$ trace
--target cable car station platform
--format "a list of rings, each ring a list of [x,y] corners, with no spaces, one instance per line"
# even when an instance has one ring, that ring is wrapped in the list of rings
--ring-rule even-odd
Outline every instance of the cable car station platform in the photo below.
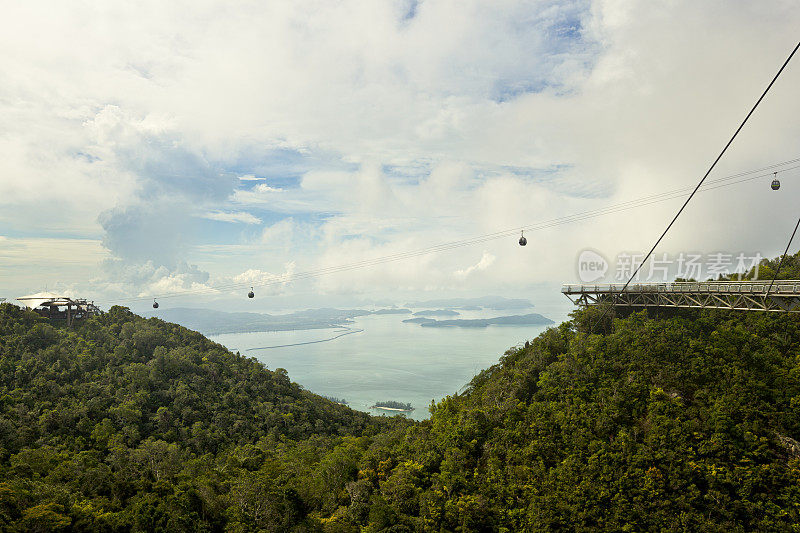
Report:
[[[564,284],[561,290],[574,304],[584,306],[610,303],[616,307],[644,308],[651,307],[698,308],[782,312],[800,312],[800,280],[776,280],[770,289],[771,280],[765,281],[720,281],[698,282],[648,283],[631,284],[622,292],[624,284],[605,284],[601,285],[579,284]]]

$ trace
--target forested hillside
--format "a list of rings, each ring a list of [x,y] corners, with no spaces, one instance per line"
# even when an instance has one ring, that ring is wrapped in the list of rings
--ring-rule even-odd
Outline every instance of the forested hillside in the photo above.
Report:
[[[478,375],[469,394],[438,404],[430,428],[415,428],[416,438],[411,441],[427,459],[419,463],[432,483],[420,493],[419,512],[431,527],[516,530],[711,531],[760,530],[787,531],[800,524],[800,446],[795,439],[800,438],[800,323],[796,317],[752,314],[682,312],[678,317],[654,320],[641,313],[617,322],[613,335],[584,334],[589,321],[583,312],[573,322],[544,333],[525,348],[508,352],[501,364]]]
[[[76,530],[219,530],[223,525],[256,524],[266,515],[279,531],[284,523],[302,522],[307,503],[292,490],[290,480],[299,473],[288,470],[282,455],[296,453],[309,461],[336,445],[352,446],[361,441],[354,437],[370,433],[378,425],[367,415],[313,395],[290,382],[284,370],[268,371],[254,360],[236,355],[190,330],[155,319],[145,320],[118,306],[72,330],[55,327],[33,313],[6,304],[0,305],[0,481],[0,530],[49,531],[68,526]],[[281,482],[264,485],[252,482],[252,476],[280,478]],[[251,473],[269,467],[269,473]],[[302,450],[291,446],[302,441]]]
[[[500,363],[476,376],[466,393],[437,403],[428,422],[372,418],[303,391],[281,371],[271,372],[183,328],[154,319],[144,320],[119,307],[71,331],[54,327],[8,304],[0,309],[0,480],[0,529],[12,531],[355,531],[792,531],[800,520],[800,317],[782,314],[680,311],[656,319],[641,312],[599,327],[595,309],[576,313],[573,319],[506,353]]]

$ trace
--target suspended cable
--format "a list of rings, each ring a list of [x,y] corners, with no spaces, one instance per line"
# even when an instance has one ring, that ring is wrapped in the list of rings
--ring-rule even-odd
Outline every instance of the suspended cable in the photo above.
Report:
[[[779,263],[778,267],[772,279],[765,296],[765,300],[767,299],[777,278],[778,274],[779,274],[790,247],[793,240],[800,224],[800,217],[791,235],[788,243]]]
[[[261,283],[239,282],[174,292],[157,296],[160,298],[173,298],[182,296],[210,294],[228,290],[242,289],[251,286],[263,286],[280,284],[298,280],[383,264],[441,252],[482,243],[507,237],[516,233],[518,228],[514,228],[459,241],[455,241],[408,252],[402,252],[342,265],[338,265],[289,275],[280,276],[275,279]],[[690,189],[684,188],[657,194],[623,202],[602,208],[556,218],[536,224],[525,225],[524,230],[535,231],[570,223],[579,222],[589,219],[679,198]],[[750,171],[708,181],[700,192],[712,190],[762,178],[772,174],[765,174],[747,177],[734,181],[729,181],[733,178],[746,175],[755,171]],[[132,302],[149,300],[152,296],[142,296],[114,300],[118,302]],[[800,168],[800,164],[780,170],[784,172]],[[789,160],[783,164],[800,160]]]
[[[773,78],[724,147],[698,183],[692,192],[669,223],[666,228],[634,271],[621,290],[620,294],[624,293],[627,288],[660,243],[697,192],[738,135],[779,77],[792,58],[800,47],[799,41]],[[607,309],[600,318],[600,321],[606,315]]]
[[[412,251],[397,253],[347,264],[328,267],[278,277],[272,280],[260,283],[239,282],[174,292],[157,296],[159,298],[170,298],[193,295],[214,294],[222,291],[242,289],[248,287],[274,285],[393,262],[451,250],[466,246],[470,246],[515,235],[519,228],[513,228],[458,241],[450,242]],[[683,188],[626,201],[600,208],[552,219],[535,224],[531,224],[521,227],[526,231],[535,231],[590,219],[679,198],[692,189]],[[771,169],[800,161],[800,157],[754,170],[739,173],[719,178],[708,180],[700,192],[708,191],[766,177],[772,176],[771,173],[748,176],[752,173]],[[132,302],[149,300],[151,296],[135,297],[115,300],[117,302]],[[800,165],[780,169],[781,173],[797,169]]]

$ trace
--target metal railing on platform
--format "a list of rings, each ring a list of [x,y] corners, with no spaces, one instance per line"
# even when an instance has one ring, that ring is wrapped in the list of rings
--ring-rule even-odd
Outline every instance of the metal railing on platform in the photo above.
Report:
[[[676,307],[729,309],[759,311],[767,311],[800,312],[800,280],[764,280],[760,281],[719,281],[697,282],[647,283],[630,284],[627,288],[622,284],[564,284],[561,291],[577,305],[592,305],[609,302],[618,307]]]
[[[661,283],[642,283],[630,284],[624,292],[639,293],[646,292],[650,293],[655,292],[683,293],[700,292],[739,293],[755,294],[766,293],[770,285],[770,281],[715,281],[711,282],[683,282]],[[564,284],[561,293],[570,294],[585,292],[608,293],[621,293],[625,284]],[[779,293],[800,294],[800,280],[784,280],[774,282],[769,294]]]

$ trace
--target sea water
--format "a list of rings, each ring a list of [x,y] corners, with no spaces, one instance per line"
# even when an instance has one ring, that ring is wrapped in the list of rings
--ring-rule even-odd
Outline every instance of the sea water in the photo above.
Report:
[[[375,414],[397,414],[369,408],[377,402],[391,400],[412,404],[415,410],[405,415],[418,420],[429,418],[429,403],[457,393],[480,371],[497,363],[507,350],[535,337],[549,326],[491,326],[483,328],[432,328],[401,322],[412,315],[370,315],[356,318],[344,328],[273,332],[259,332],[215,335],[208,338],[246,356],[254,357],[270,369],[285,368],[292,381],[315,393],[345,399],[351,408]],[[515,313],[482,311],[467,313],[451,318],[481,318]]]

